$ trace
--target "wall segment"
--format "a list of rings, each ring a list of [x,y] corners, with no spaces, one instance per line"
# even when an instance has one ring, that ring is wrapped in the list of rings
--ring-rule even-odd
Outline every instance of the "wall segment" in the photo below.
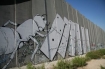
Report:
[[[31,60],[33,60],[32,63],[36,63],[34,64],[45,62],[51,60],[49,61],[57,60],[60,58],[66,58],[72,56],[74,56],[86,53],[89,51],[96,50],[96,49],[105,48],[105,31],[83,16],[79,11],[75,9],[70,5],[63,0],[30,0],[28,1],[15,4],[5,5],[0,5],[0,36],[1,34],[0,39],[0,45],[3,45],[1,46],[0,47],[0,67],[5,69],[4,65],[5,66],[8,67],[6,68],[17,66],[19,65],[22,66],[26,64],[26,62],[29,62],[31,57]],[[14,36],[10,36],[12,38],[9,38],[9,35],[11,34]],[[6,65],[9,61],[12,61],[8,64],[10,65]],[[11,31],[10,32],[6,31],[6,29]],[[2,50],[5,49],[2,47],[5,47],[6,51]],[[9,51],[10,47],[11,49],[13,50]],[[14,47],[11,48],[11,45],[12,46]],[[13,41],[13,45],[12,43]]]

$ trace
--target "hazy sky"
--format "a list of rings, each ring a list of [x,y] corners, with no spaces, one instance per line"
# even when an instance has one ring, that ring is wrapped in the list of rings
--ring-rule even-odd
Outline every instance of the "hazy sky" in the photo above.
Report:
[[[95,24],[99,26],[100,27],[105,31],[105,0],[66,0],[72,7],[76,9],[87,18]]]

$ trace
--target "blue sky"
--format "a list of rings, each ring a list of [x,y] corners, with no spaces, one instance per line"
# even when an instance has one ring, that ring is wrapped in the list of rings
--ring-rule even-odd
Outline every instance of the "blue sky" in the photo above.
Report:
[[[100,27],[105,31],[105,0],[66,0],[66,2],[68,2],[72,7],[76,9],[87,18],[95,24],[99,26]]]

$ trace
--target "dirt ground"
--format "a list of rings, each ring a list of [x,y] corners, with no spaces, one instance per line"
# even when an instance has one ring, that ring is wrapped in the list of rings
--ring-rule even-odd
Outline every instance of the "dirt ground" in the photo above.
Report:
[[[101,66],[105,67],[105,59],[95,59],[97,60],[92,60],[88,62],[87,63],[89,64],[83,67],[77,68],[80,69],[101,69],[100,66],[103,65]]]
[[[80,69],[100,69],[101,64],[104,68],[105,66],[105,59],[94,59],[96,60],[93,59],[89,61],[88,61],[86,66],[77,68]],[[56,65],[57,61],[51,61],[53,62],[48,62],[44,63],[45,65],[45,69],[53,69],[53,65]],[[19,67],[11,68],[9,69],[27,69],[26,66],[22,66],[24,67],[18,68]],[[66,59],[66,60],[70,60],[74,57],[70,58]],[[37,65],[34,66],[40,66],[41,64]],[[83,56],[84,56],[84,55],[83,54]]]
[[[105,67],[105,59],[96,59],[94,60],[93,58],[92,60],[88,61],[86,66],[78,68],[79,69],[101,69],[100,66],[101,66]],[[56,64],[56,60],[55,62],[49,63],[45,65],[46,67],[46,69],[53,69],[53,67],[52,66]]]

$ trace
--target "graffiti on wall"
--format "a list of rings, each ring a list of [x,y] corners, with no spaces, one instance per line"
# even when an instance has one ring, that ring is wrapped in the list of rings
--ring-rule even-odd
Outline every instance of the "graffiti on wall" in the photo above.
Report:
[[[41,36],[42,37],[44,37],[44,35],[39,33],[38,31],[42,31],[46,24],[46,21],[44,17],[39,15],[37,15],[32,19],[34,20],[31,19],[27,20],[19,26],[16,28],[16,31],[15,29],[6,27],[6,25],[10,23],[11,24],[16,25],[16,23],[9,21],[2,26],[4,27],[0,27],[0,42],[1,40],[0,47],[0,55],[4,54],[8,54],[11,53],[11,56],[9,57],[10,59],[7,64],[7,65],[6,64],[3,69],[7,68],[6,67],[11,61],[13,58],[17,50],[17,48],[21,48],[23,46],[23,42],[25,42],[29,40],[30,39],[34,41],[37,45],[31,57],[31,59],[32,61],[35,54],[38,49],[38,45],[39,45],[36,39],[32,37],[35,36],[37,34]]]
[[[46,20],[43,16],[37,15],[32,19],[29,19],[24,22],[18,26],[17,25],[17,24],[11,21],[10,20],[3,25],[3,27],[0,27],[0,56],[4,55],[5,54],[10,54],[8,58],[9,58],[9,60],[6,64],[2,69],[5,69],[9,64],[14,57],[15,53],[16,53],[17,49],[19,49],[25,45],[23,44],[28,44],[27,41],[32,40],[35,44],[36,42],[36,46],[35,48],[32,52],[32,56],[30,58],[32,62],[34,59],[34,57],[37,51],[40,49],[43,54],[50,60],[53,60],[55,56],[56,53],[59,53],[64,59],[65,57],[65,55],[68,49],[69,53],[70,56],[75,56],[77,52],[78,55],[82,54],[82,50],[85,51],[84,54],[86,51],[86,47],[90,48],[89,41],[88,33],[88,29],[86,29],[86,39],[88,40],[81,40],[80,33],[81,33],[79,28],[79,24],[75,23],[70,20],[69,20],[65,17],[62,19],[59,14],[56,14],[56,16],[52,24],[51,29],[50,29],[48,34],[49,36],[49,48],[48,46],[48,42],[46,34],[42,34],[38,32],[43,31],[44,31],[44,29],[46,25]],[[43,43],[42,43],[40,48],[39,47],[39,42],[34,38],[36,35],[36,34],[40,36],[41,37],[45,37],[45,39]],[[17,26],[15,29],[7,27],[8,24],[13,24],[11,25]],[[86,44],[88,45],[83,46],[84,42],[88,43]],[[85,33],[82,32],[82,36],[83,34],[85,38]],[[83,41],[83,44],[80,42]],[[1,60],[5,60],[7,59],[3,59]]]

